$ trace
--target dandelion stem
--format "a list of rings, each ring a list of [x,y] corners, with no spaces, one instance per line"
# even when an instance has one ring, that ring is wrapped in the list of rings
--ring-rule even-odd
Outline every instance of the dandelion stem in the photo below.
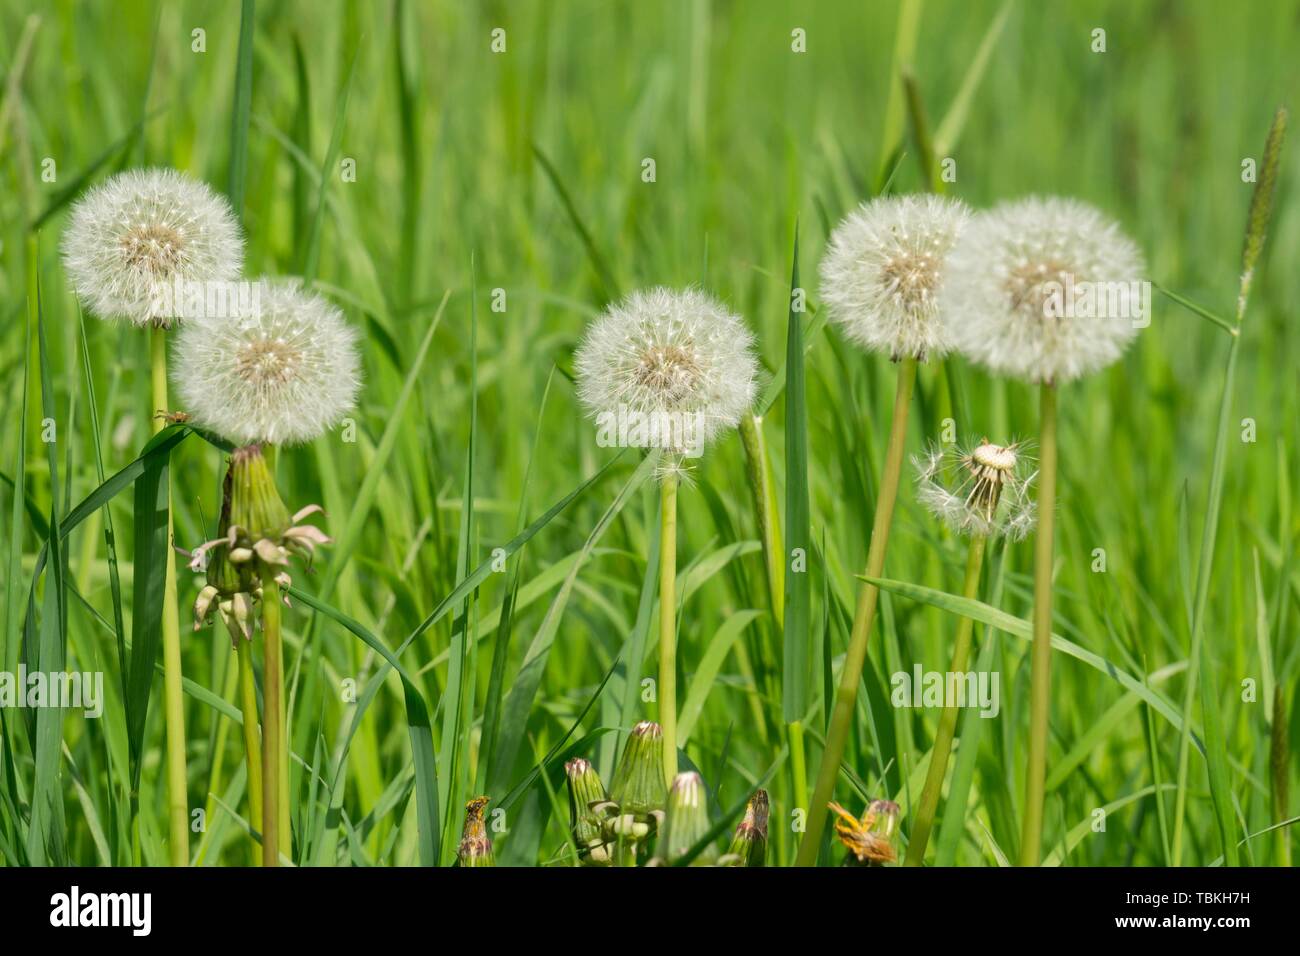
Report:
[[[811,803],[809,807],[808,826],[798,852],[796,866],[815,865],[827,816],[827,804],[831,799],[848,738],[879,593],[875,585],[865,582],[859,589],[854,621]],[[866,577],[878,578],[882,573],[901,471],[906,430],[917,366],[916,358],[907,357],[900,361],[890,431],[873,524],[866,571]]]
[[[1054,523],[1057,463],[1057,393],[1054,385],[1045,382],[1040,389],[1040,439],[1038,527],[1035,545],[1033,631],[1031,655],[1030,733],[1026,777],[1026,790],[1019,863],[1023,866],[1039,865],[1045,789],[1048,724],[1050,696],[1052,571],[1054,555]]]
[[[283,717],[283,684],[279,586],[271,570],[263,574],[261,603],[264,638],[264,703],[262,757],[262,866],[278,867],[280,850],[281,796]]]
[[[189,842],[186,753],[180,640],[172,514],[170,507],[170,478],[168,478],[168,526],[163,604],[161,624],[164,674],[164,701],[167,762],[167,789],[170,863],[174,866],[188,865]],[[153,411],[164,411],[168,408],[166,331],[156,326],[151,329],[151,375]],[[154,433],[164,428],[164,419],[155,418]]]
[[[666,782],[671,783],[677,774],[676,643],[676,535],[677,519],[676,510],[678,476],[670,471],[661,478],[660,604],[659,722],[662,728],[664,747],[664,763]]]
[[[257,832],[262,833],[262,761],[259,734],[259,722],[252,659],[251,642],[236,633],[235,637],[239,676],[239,687],[247,770],[247,790],[249,798],[250,824]],[[262,865],[261,847],[254,842],[253,851],[254,865]]]
[[[932,751],[929,767],[911,833],[905,863],[909,866],[918,866],[922,863],[940,797],[960,709],[950,701],[942,712]],[[986,540],[983,535],[974,535],[970,538],[962,595],[969,599],[977,598]],[[974,619],[962,615],[958,623],[952,658],[951,673],[959,675],[966,671],[970,654]]]

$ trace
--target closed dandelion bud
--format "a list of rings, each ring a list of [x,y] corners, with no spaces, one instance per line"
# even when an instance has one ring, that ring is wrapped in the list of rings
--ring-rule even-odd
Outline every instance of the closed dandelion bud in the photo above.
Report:
[[[768,834],[769,800],[767,792],[759,788],[748,802],[743,819],[737,828],[727,853],[723,860],[727,865],[739,867],[764,867]]]
[[[677,775],[669,791],[665,819],[659,834],[657,856],[670,864],[684,855],[709,833],[710,825],[707,809],[707,795],[700,774],[693,772],[685,772]],[[708,844],[691,862],[691,866],[710,866],[717,862],[718,852],[715,846]]]
[[[278,542],[290,525],[288,511],[278,493],[261,445],[251,444],[235,450],[231,457],[230,470],[232,487],[231,508],[231,524],[237,528],[240,534],[255,543],[264,540]]]
[[[466,805],[466,813],[462,836],[457,852],[459,865],[463,867],[496,867],[491,841],[486,829],[486,808],[490,799],[483,795],[469,801]]]
[[[585,758],[576,758],[564,764],[568,786],[573,837],[586,863],[608,863],[608,854],[603,852],[602,820],[597,808],[607,803],[604,786],[597,772]]]
[[[258,584],[247,563],[239,564],[232,560],[231,547],[231,505],[232,475],[228,468],[223,485],[223,498],[218,527],[218,538],[202,546],[194,552],[190,566],[192,570],[206,572],[206,584],[200,591],[194,606],[194,630],[209,622],[213,609],[219,610],[229,629],[233,643],[237,636],[252,638],[251,596],[257,592]]]
[[[636,725],[629,737],[620,763],[616,771],[610,791],[610,799],[618,804],[622,814],[647,815],[664,809],[666,798],[663,739],[660,724],[644,720]]]

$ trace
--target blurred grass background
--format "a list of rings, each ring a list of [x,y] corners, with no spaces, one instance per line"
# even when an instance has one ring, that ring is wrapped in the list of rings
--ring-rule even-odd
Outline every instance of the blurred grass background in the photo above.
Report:
[[[318,196],[325,196],[317,283],[365,332],[366,382],[352,443],[337,434],[279,456],[280,488],[291,507],[322,501],[339,547],[299,582],[396,648],[480,561],[612,458],[580,416],[566,372],[583,327],[616,293],[647,284],[704,284],[749,319],[772,372],[783,363],[794,223],[801,223],[800,270],[816,309],[815,271],[830,226],[875,189],[901,115],[887,122],[900,8],[887,2],[263,2],[257,3],[244,217],[250,274],[301,274],[309,267]],[[1141,4],[1013,2],[957,144],[955,195],[976,206],[1031,192],[1077,195],[1119,219],[1147,254],[1152,279],[1221,314],[1232,315],[1249,192],[1241,162],[1260,158],[1271,114],[1299,88],[1300,3],[1263,1],[1229,15],[1211,0]],[[227,188],[241,5],[227,2],[0,2],[0,243],[0,384],[6,411],[0,439],[3,552],[22,563],[4,606],[22,610],[53,494],[63,513],[98,485],[76,305],[57,259],[63,207],[40,225],[38,261],[61,481],[51,489],[35,363],[23,422],[27,228],[89,169],[95,180],[122,166],[170,165]],[[1064,393],[1055,631],[1151,684],[1181,707],[1191,594],[1227,340],[1211,323],[1156,296],[1153,322],[1120,364]],[[516,757],[490,769],[482,755],[482,715],[515,686],[520,665],[589,535],[636,465],[629,455],[502,566],[518,571],[518,597],[505,635],[497,627],[511,572],[489,574],[470,606],[460,721],[447,712],[448,655],[460,615],[443,616],[402,654],[434,712],[443,861],[453,856],[463,802],[478,789],[509,805],[494,836],[503,863],[563,860],[566,807],[559,759],[529,777],[613,673],[565,747],[592,755],[607,782],[623,718],[627,657],[656,516],[653,492],[642,486],[610,522],[576,577],[525,724],[502,720]],[[1294,481],[1299,453],[1296,322],[1300,221],[1291,189],[1300,161],[1291,150],[1245,327],[1233,420],[1253,419],[1254,441],[1231,441],[1207,637],[1225,725],[1239,840],[1282,820],[1269,749],[1276,722],[1298,740]],[[739,440],[730,437],[708,456],[680,500],[682,698],[709,691],[686,743],[722,814],[770,772],[774,861],[790,862],[797,836],[781,720],[781,629],[773,625]],[[356,696],[383,662],[335,621],[300,607],[285,614],[293,711],[295,861],[395,865],[416,861],[414,781],[401,686],[390,672],[351,738]],[[1099,671],[1056,655],[1045,848],[1072,865],[1165,864],[1174,791],[1133,795],[1176,778],[1178,732]],[[807,362],[815,660],[841,655],[866,544],[893,383],[888,367],[825,330],[810,336]],[[102,523],[98,515],[71,533],[67,562],[77,591],[66,625],[70,669],[106,671],[105,717],[65,716],[61,860],[78,863],[166,862],[159,705],[151,707],[137,851],[122,814],[128,782]],[[886,595],[840,799],[857,810],[868,794],[900,800],[905,834],[939,713],[888,706],[889,676],[914,664],[946,670],[954,617]],[[984,725],[955,863],[988,865],[1016,854],[1027,715],[1028,643],[979,628],[1003,684],[1001,715]],[[186,698],[190,803],[209,812],[191,850],[205,864],[247,862],[240,735],[211,699]],[[1034,435],[1032,393],[957,362],[921,370],[910,450],[938,437],[950,416],[963,440]],[[150,433],[146,336],[85,318],[106,472],[134,459]],[[932,123],[944,116],[1001,4],[930,0],[921,5],[911,65]],[[903,491],[886,575],[952,591],[961,583],[962,550]],[[219,503],[220,453],[191,439],[172,457],[177,544],[209,539]],[[0,858],[21,863],[32,756],[7,715]],[[1185,862],[1208,864],[1221,855],[1202,758],[1192,753]],[[185,636],[185,678],[221,697],[234,660],[223,630]],[[1028,617],[1030,548],[1005,551],[1001,607]],[[779,492],[784,489],[784,400],[763,421]],[[124,589],[131,579],[131,499],[112,504]],[[1285,831],[1246,841],[1243,859],[1260,865],[1284,860]],[[907,137],[892,189],[924,187]],[[692,680],[709,646],[737,636],[716,674]],[[813,767],[826,708],[818,678],[808,727]],[[473,399],[472,523],[463,520]],[[10,520],[16,478],[29,514],[21,535]],[[510,640],[499,687],[490,678],[501,638]],[[1094,810],[1120,801],[1102,833],[1093,831]],[[633,720],[656,715],[632,688]],[[653,675],[653,626],[638,671]],[[19,634],[5,633],[5,662],[17,661]],[[448,295],[426,356],[417,350]],[[182,571],[183,610],[196,588]]]

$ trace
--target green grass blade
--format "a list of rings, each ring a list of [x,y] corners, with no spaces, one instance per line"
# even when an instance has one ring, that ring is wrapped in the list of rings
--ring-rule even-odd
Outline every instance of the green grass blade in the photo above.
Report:
[[[939,160],[948,157],[956,146],[966,123],[973,100],[1010,13],[1014,0],[1005,0],[982,39],[975,56],[964,75],[960,86],[938,127],[934,137],[934,152]]]
[[[608,301],[619,297],[618,286],[608,265],[596,244],[589,230],[552,162],[537,144],[533,144],[532,149],[548,180],[554,189],[563,207],[580,239],[599,280],[604,298]]]
[[[438,785],[432,730],[427,703],[414,680],[401,663],[397,655],[380,640],[356,621],[321,600],[291,586],[287,591],[293,598],[334,621],[353,634],[382,657],[398,674],[402,685],[412,757],[414,761],[420,860],[423,866],[434,866],[439,858],[439,838],[437,797]]]
[[[1027,640],[1032,640],[1032,626],[1030,622],[976,600],[963,598],[934,589],[901,581],[863,577],[879,588],[997,628],[1005,633]],[[1184,725],[1183,719],[1168,699],[1156,693],[1144,682],[1134,677],[1105,658],[1053,633],[1052,646],[1055,650],[1080,661],[1109,677],[1125,689],[1135,694],[1168,720],[1175,729],[1182,730]],[[1204,748],[1193,732],[1192,737],[1203,754]]]
[[[252,96],[255,19],[255,0],[242,0],[232,110],[227,194],[236,216],[242,220],[248,160],[247,154]]]
[[[551,648],[576,578],[585,560],[580,558],[566,577],[530,645],[508,694],[503,712],[500,744],[495,763],[489,775],[490,791],[508,778],[526,731],[526,727]],[[646,456],[590,532],[582,549],[584,557],[590,552],[637,489],[650,478],[660,457],[654,452]]]
[[[782,677],[782,713],[786,724],[803,721],[808,711],[811,676],[810,667],[811,583],[808,568],[812,550],[808,468],[807,404],[805,379],[803,330],[804,313],[796,308],[796,291],[800,288],[798,226],[796,225],[792,262],[790,307],[788,312],[786,362],[786,414],[785,431],[786,453],[786,548],[781,560],[785,563]]]

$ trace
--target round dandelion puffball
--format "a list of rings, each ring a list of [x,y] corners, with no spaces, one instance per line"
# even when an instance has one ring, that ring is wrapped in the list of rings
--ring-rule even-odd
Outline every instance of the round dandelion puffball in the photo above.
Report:
[[[598,440],[612,445],[662,448],[672,453],[692,458],[723,431],[736,426],[754,402],[757,386],[758,362],[753,349],[753,337],[741,318],[701,291],[658,288],[635,292],[611,307],[590,325],[574,357],[580,399],[598,426]]]
[[[197,284],[234,282],[241,274],[244,238],[227,199],[206,185],[169,168],[124,171],[92,189],[72,207],[62,246],[63,261],[76,293],[92,312],[105,319],[124,319],[135,324],[168,326],[183,317],[186,292]]]
[[[962,202],[927,194],[878,198],[862,205],[835,228],[820,268],[822,297],[833,320],[849,340],[866,349],[888,354],[891,358],[941,356],[949,347],[940,314],[938,294],[946,273],[948,256],[970,216]]]
[[[291,444],[309,441],[338,423],[353,407],[360,384],[360,367],[355,330],[344,321],[341,311],[325,299],[290,282],[261,280],[252,285],[249,307],[233,318],[204,318],[184,323],[175,338],[171,374],[184,408],[195,423],[240,444],[259,442]]]
[[[1037,383],[1061,384],[1116,362],[1145,321],[1142,287],[1144,265],[1141,252],[1116,223],[1091,206],[1073,199],[1032,197],[1001,204],[975,216],[952,254],[948,278],[941,296],[953,346],[993,372]]]

